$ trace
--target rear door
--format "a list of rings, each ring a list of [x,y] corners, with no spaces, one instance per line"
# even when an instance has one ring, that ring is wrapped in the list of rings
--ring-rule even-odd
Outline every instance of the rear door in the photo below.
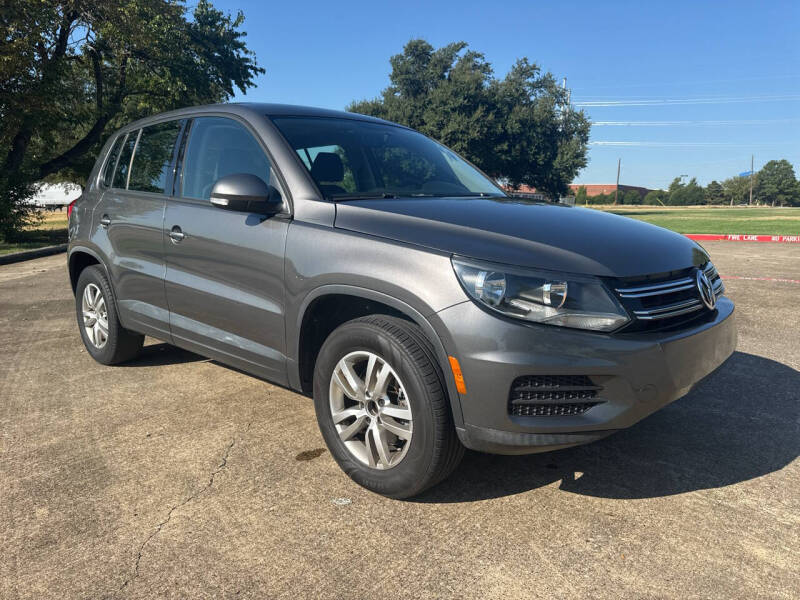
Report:
[[[164,339],[170,340],[169,320],[164,283],[165,262],[164,257],[163,223],[167,190],[171,188],[174,171],[174,156],[176,144],[183,123],[179,121],[168,121],[129,132],[120,143],[114,174],[105,179],[108,185],[93,213],[93,224],[97,233],[95,239],[106,255],[122,324],[126,327]]]
[[[170,311],[170,324],[174,342],[203,354],[212,356],[280,383],[286,383],[283,282],[285,241],[289,222],[288,213],[267,217],[263,215],[225,210],[212,206],[209,200],[212,186],[221,177],[237,173],[251,173],[281,190],[264,148],[254,133],[243,123],[227,117],[199,117],[192,120],[182,147],[180,173],[175,183],[175,196],[167,201],[165,222],[166,290]]]

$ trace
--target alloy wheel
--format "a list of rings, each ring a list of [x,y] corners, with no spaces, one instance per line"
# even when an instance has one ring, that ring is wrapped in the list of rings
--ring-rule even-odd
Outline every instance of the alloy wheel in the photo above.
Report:
[[[404,387],[396,372],[387,361],[370,351],[355,351],[344,356],[333,369],[329,389],[329,400],[332,419],[340,438],[351,455],[361,462],[373,468],[383,470],[393,468],[402,461],[409,449],[412,436],[412,410]]]
[[[93,283],[89,283],[84,289],[82,300],[82,307],[83,323],[87,337],[93,346],[99,349],[103,348],[106,344],[108,340],[108,317],[106,301],[99,287]]]

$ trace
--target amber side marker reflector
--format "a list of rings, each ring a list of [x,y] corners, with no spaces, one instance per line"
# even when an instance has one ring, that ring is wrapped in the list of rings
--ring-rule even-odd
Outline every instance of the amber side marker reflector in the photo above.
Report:
[[[467,392],[465,384],[463,375],[458,361],[454,356],[449,356],[449,361],[451,368],[454,377],[457,390],[460,394],[466,394]]]

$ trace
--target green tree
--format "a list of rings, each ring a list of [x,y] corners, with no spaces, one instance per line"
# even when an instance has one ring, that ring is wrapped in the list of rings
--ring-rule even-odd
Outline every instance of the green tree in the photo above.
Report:
[[[613,205],[615,197],[614,191],[609,194],[597,194],[589,198],[589,204],[596,205]]]
[[[585,186],[581,185],[577,189],[575,196],[576,200],[576,205],[584,205],[588,204],[587,199],[587,191]]]
[[[45,0],[37,1],[4,2],[0,17],[2,40],[0,47],[0,236],[9,237],[31,216],[23,201],[32,193],[32,185],[39,180],[84,182],[101,143],[115,128],[133,119],[177,107],[223,101],[234,95],[234,87],[244,92],[263,69],[259,68],[251,51],[245,46],[241,12],[233,17],[216,10],[207,0],[200,0],[190,14],[180,0]]]
[[[736,176],[727,179],[722,182],[722,185],[726,200],[732,206],[735,204],[749,203],[750,177]]]
[[[346,109],[350,111],[380,117],[410,126],[440,141],[463,155],[492,176],[507,181],[513,188],[525,184],[536,188],[552,198],[568,194],[568,184],[585,165],[590,124],[584,113],[570,109],[565,92],[551,73],[546,73],[525,58],[518,60],[503,79],[496,78],[490,63],[480,53],[470,50],[463,41],[436,49],[424,40],[417,39],[407,43],[402,54],[391,56],[390,84],[376,99],[352,102]]]
[[[717,180],[712,180],[705,189],[705,193],[704,194],[706,203],[714,205],[725,203],[725,196],[723,186]]]
[[[669,189],[669,197],[668,204],[676,206],[699,205],[703,204],[704,200],[704,190],[697,182],[696,178],[692,178],[688,183],[684,184],[680,178],[675,178],[671,183]]]
[[[626,190],[624,193],[620,192],[620,203],[628,205],[638,205],[642,204],[642,197],[640,193],[635,190]]]
[[[769,203],[773,206],[800,205],[800,185],[796,179],[793,167],[787,159],[772,160],[765,164],[758,174],[757,195],[759,202]]]
[[[666,205],[668,201],[668,193],[663,190],[651,190],[645,197],[643,203],[647,205]]]

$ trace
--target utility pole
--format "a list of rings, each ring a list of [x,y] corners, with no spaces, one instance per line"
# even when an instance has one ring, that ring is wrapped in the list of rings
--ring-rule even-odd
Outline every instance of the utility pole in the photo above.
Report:
[[[567,79],[568,78],[564,77],[562,83],[562,88],[566,95],[566,103],[562,107],[562,117],[566,123],[570,106],[571,96],[571,90],[567,90],[566,83],[567,85]]]
[[[621,158],[619,158],[618,161],[618,165],[616,182],[615,195],[615,199],[614,204],[617,205],[618,203],[619,183],[621,164]]]
[[[754,171],[753,173],[754,165],[754,155],[751,154],[751,159],[750,182],[750,186],[749,205],[752,205],[753,197],[753,177]]]

